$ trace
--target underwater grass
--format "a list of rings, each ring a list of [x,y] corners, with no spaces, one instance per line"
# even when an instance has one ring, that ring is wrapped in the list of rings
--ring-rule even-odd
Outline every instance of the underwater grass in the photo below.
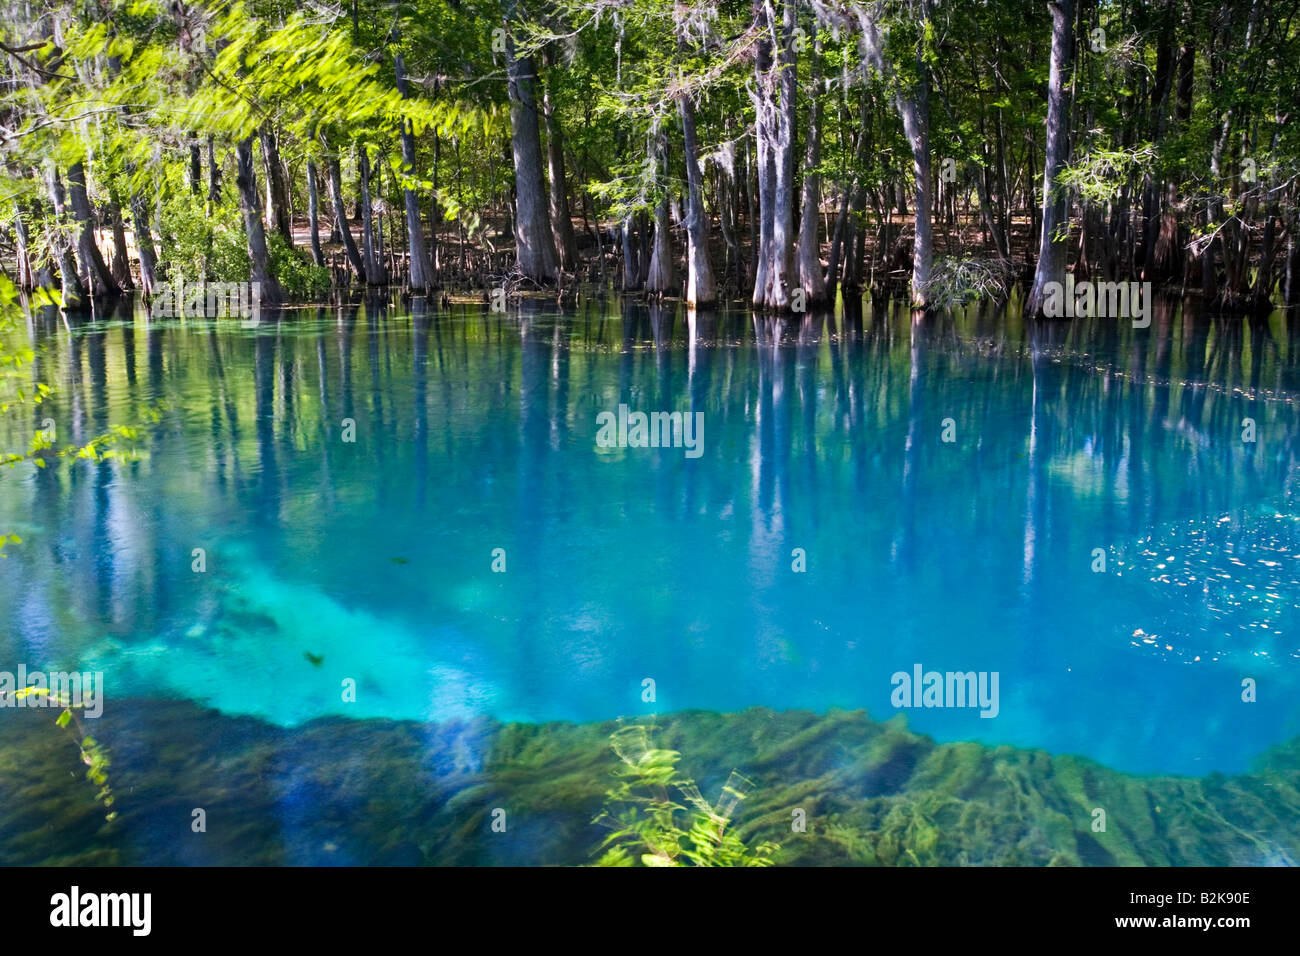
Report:
[[[230,717],[178,700],[119,700],[100,717],[97,736],[113,749],[117,820],[109,826],[88,788],[70,785],[67,741],[50,732],[49,716],[22,710],[0,713],[0,864],[170,865],[589,865],[616,843],[633,855],[636,839],[615,840],[595,820],[607,812],[626,829],[628,805],[609,794],[647,797],[642,783],[690,785],[696,794],[735,791],[721,807],[676,796],[673,825],[635,830],[635,837],[690,834],[704,807],[726,819],[724,858],[743,863],[756,855],[777,865],[1292,865],[1300,856],[1300,738],[1268,751],[1250,773],[1199,778],[1125,775],[1084,758],[974,743],[941,744],[909,730],[901,717],[878,723],[864,713],[749,710],[727,714],[688,712],[658,717],[651,751],[663,751],[634,771],[610,744],[618,723],[501,724],[487,720],[427,724],[412,721],[323,719],[290,730],[247,717]],[[703,844],[680,838],[681,863],[716,841],[699,832]],[[635,762],[641,745],[627,734],[614,740]],[[193,809],[205,809],[207,832],[191,831]],[[494,810],[504,811],[505,832],[493,832]],[[1094,831],[1097,808],[1105,810],[1106,830]]]

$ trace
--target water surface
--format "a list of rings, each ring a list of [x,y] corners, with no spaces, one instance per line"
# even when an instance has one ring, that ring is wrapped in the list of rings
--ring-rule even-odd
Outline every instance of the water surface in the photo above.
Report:
[[[231,319],[150,321],[143,313],[71,326],[37,316],[35,376],[58,387],[55,396],[2,436],[11,448],[51,418],[61,441],[80,441],[163,410],[122,460],[0,475],[0,524],[24,538],[0,565],[0,662],[104,671],[109,697],[180,698],[291,728],[317,717],[592,721],[682,710],[865,708],[876,719],[893,717],[891,674],[912,669],[999,672],[1000,702],[993,720],[970,708],[904,710],[910,728],[947,740],[975,740],[1081,754],[1128,772],[1240,772],[1264,748],[1300,733],[1300,536],[1295,461],[1300,342],[1281,322],[1212,319],[1164,302],[1147,330],[1104,319],[1031,327],[986,305],[916,323],[903,310],[812,316],[791,323],[731,312],[691,321],[679,310],[609,301],[564,312],[529,301],[507,313],[358,303],[287,311],[250,330]],[[596,416],[623,403],[633,410],[703,413],[703,455],[690,459],[681,448],[598,448]],[[1257,702],[1242,702],[1245,678],[1256,681]],[[1244,418],[1254,420],[1257,442],[1242,441]]]

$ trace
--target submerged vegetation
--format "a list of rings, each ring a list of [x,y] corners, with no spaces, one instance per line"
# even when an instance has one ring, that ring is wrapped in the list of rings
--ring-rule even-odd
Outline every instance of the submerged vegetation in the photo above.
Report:
[[[618,729],[611,737],[612,747],[619,759],[618,784],[606,793],[607,807],[595,821],[615,831],[602,842],[598,866],[631,866],[638,862],[651,867],[696,866],[768,866],[779,845],[765,841],[750,849],[728,827],[752,783],[734,771],[729,777],[716,804],[708,804],[693,781],[678,776],[679,752],[652,747],[653,727],[638,723]],[[670,789],[678,790],[689,805],[678,804],[672,798]],[[690,815],[688,828],[679,823],[682,814]]]
[[[55,726],[64,730],[77,746],[82,763],[87,767],[86,778],[99,788],[95,798],[108,811],[105,820],[111,823],[118,815],[112,808],[116,800],[109,785],[108,772],[111,762],[107,749],[95,738],[89,734],[76,711],[83,705],[73,699],[73,695],[63,692],[56,694],[46,687],[25,687],[12,692],[13,701],[4,701],[4,706],[57,707],[61,709],[54,721]],[[32,700],[30,704],[19,704],[25,700]]]
[[[0,863],[133,864],[589,865],[604,837],[593,821],[607,803],[611,732],[629,757],[628,738],[610,723],[544,725],[321,720],[290,730],[177,702],[120,701],[101,718],[107,735],[139,741],[115,761],[120,816],[107,830],[90,796],[66,786],[66,753],[38,714],[18,710],[0,726]],[[1273,749],[1247,774],[1198,778],[1125,775],[1082,758],[973,743],[940,744],[908,730],[900,717],[880,724],[859,713],[750,710],[734,714],[686,713],[661,717],[656,739],[700,772],[701,790],[726,788],[712,768],[739,766],[755,786],[726,827],[730,848],[721,852],[710,831],[677,845],[701,848],[704,862],[768,860],[783,865],[1293,865],[1299,861],[1300,739]],[[650,797],[624,845],[628,854],[647,853],[687,827],[654,823],[660,799],[638,784],[633,793]],[[661,753],[646,771],[662,781],[677,770]],[[202,806],[211,824],[205,834],[190,831],[190,811]],[[624,763],[620,783],[647,778]],[[493,829],[493,809],[505,811],[505,831]],[[805,811],[805,832],[792,826],[793,810]],[[1096,809],[1105,809],[1104,829],[1098,829]]]

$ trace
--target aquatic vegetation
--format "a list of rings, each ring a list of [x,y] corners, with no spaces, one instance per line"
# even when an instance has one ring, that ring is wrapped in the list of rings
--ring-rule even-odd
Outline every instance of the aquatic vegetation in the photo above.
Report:
[[[72,865],[591,865],[605,835],[592,821],[606,809],[614,820],[634,809],[644,826],[661,795],[610,750],[613,722],[546,724],[323,719],[291,728],[205,709],[184,701],[119,698],[100,720],[101,737],[114,740],[113,787],[132,796],[111,828],[87,789],[66,786],[68,753],[43,716],[22,709],[0,723],[0,866],[62,862]],[[751,850],[767,842],[782,844],[765,859],[778,866],[1205,866],[1288,865],[1300,859],[1300,737],[1266,753],[1248,774],[1189,777],[1131,775],[1079,757],[968,742],[944,744],[910,730],[901,718],[879,723],[859,711],[779,711],[755,708],[735,713],[685,712],[658,717],[652,747],[626,732],[618,741],[627,756],[659,749],[669,752],[642,766],[669,786],[692,777],[704,793],[726,792],[727,785],[747,795],[722,832]],[[673,789],[678,847],[696,852],[690,834],[694,818],[708,815]],[[627,784],[641,803],[608,800],[613,763],[622,769],[615,785]],[[209,832],[192,834],[189,815],[196,805],[208,810]],[[622,843],[633,866],[648,849],[643,840]],[[754,785],[740,784],[715,768],[736,768]],[[492,811],[507,811],[506,830],[492,830]],[[1106,830],[1093,830],[1096,808],[1106,810]],[[796,808],[807,818],[803,833],[790,826]]]
[[[85,705],[75,703],[68,693],[53,694],[49,689],[41,687],[26,687],[14,692],[15,701],[33,697],[45,697],[56,701],[63,709],[54,722],[56,726],[65,730],[77,746],[83,763],[88,767],[86,778],[99,787],[96,798],[108,812],[105,819],[111,823],[117,816],[117,812],[112,810],[115,800],[108,779],[108,769],[111,763],[107,750],[98,740],[89,734],[76,712],[77,707]]]
[[[645,866],[768,866],[779,845],[765,840],[750,848],[728,828],[737,807],[753,784],[733,770],[716,805],[709,805],[693,781],[678,776],[679,752],[650,746],[652,727],[639,723],[620,728],[611,737],[612,747],[621,764],[615,771],[620,781],[607,792],[607,808],[595,821],[615,830],[602,843],[598,866],[633,866],[638,860]],[[678,790],[689,805],[677,804],[670,796],[670,788]],[[691,814],[688,828],[678,822],[681,814]]]

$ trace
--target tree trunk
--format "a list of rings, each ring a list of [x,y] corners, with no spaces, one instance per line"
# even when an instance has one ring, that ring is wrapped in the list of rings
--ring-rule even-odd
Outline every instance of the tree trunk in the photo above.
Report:
[[[775,159],[771,145],[776,136],[775,129],[777,121],[772,87],[773,37],[769,15],[760,0],[756,0],[755,13],[756,19],[767,27],[758,40],[755,56],[755,92],[754,97],[758,211],[758,235],[752,249],[754,264],[754,283],[751,299],[754,308],[761,309],[765,307],[770,284],[772,239],[774,226],[773,196],[776,188]]]
[[[1025,306],[1026,315],[1043,316],[1049,281],[1064,284],[1067,244],[1064,238],[1056,235],[1058,231],[1067,227],[1066,191],[1058,187],[1057,180],[1069,157],[1068,127],[1070,74],[1073,58],[1073,20],[1074,0],[1055,0],[1049,4],[1053,20],[1053,30],[1049,79],[1047,129],[1043,179],[1044,189],[1039,253],[1032,287]]]
[[[115,201],[108,205],[107,211],[112,224],[113,250],[110,266],[110,271],[114,279],[123,290],[133,289],[133,282],[123,220],[119,203]]]
[[[688,243],[686,303],[691,306],[703,307],[715,304],[717,300],[717,285],[710,258],[708,235],[709,223],[704,205],[703,180],[698,157],[698,142],[694,105],[687,93],[679,95],[678,103],[683,135],[684,159],[687,177],[687,194],[686,231]],[[679,49],[683,46],[683,39],[679,36]]]
[[[157,256],[148,220],[148,206],[138,191],[132,191],[130,202],[133,229],[140,262],[141,290],[147,297],[152,294],[157,282]]]
[[[287,187],[278,147],[277,135],[269,122],[263,125],[260,136],[262,148],[262,159],[267,178],[267,194],[266,227],[280,233],[292,247],[293,243],[292,225],[288,205]]]
[[[432,287],[432,269],[421,223],[420,209],[416,192],[404,183],[403,192],[410,267],[410,285],[413,290],[428,292]],[[416,147],[414,133],[410,122],[403,120],[401,130],[401,145],[404,176],[415,178]],[[404,100],[410,97],[402,54],[398,53],[394,60],[397,90]]]
[[[210,133],[207,138],[207,152],[209,172],[208,181],[208,202],[214,204],[219,202],[221,197],[220,186],[220,180],[221,176],[220,169],[216,161],[214,136]]]
[[[817,170],[820,160],[822,110],[820,97],[821,75],[821,41],[814,27],[812,38],[810,99],[807,140],[805,145],[803,186],[801,200],[801,215],[798,250],[799,278],[808,305],[824,303],[827,292],[820,259],[820,179]]]
[[[64,188],[56,169],[52,164],[47,171],[47,189],[54,212],[55,226],[50,239],[60,275],[63,307],[68,308],[79,308],[85,299],[85,288],[75,263],[72,250],[65,238],[66,234],[64,224],[66,217]]]
[[[930,122],[928,69],[918,48],[916,64],[919,79],[908,94],[899,93],[897,105],[913,157],[914,195],[914,237],[911,287],[913,309],[921,309],[930,305],[929,286],[933,257],[931,174],[931,159],[929,145]]]
[[[319,236],[319,203],[317,171],[314,161],[309,159],[306,163],[306,171],[308,191],[308,210],[310,243],[313,262],[316,266],[321,267],[325,264]]]
[[[340,162],[337,156],[333,156],[329,159],[330,189],[336,229],[340,235],[346,256],[356,275],[365,282],[366,276],[366,268],[351,233],[342,194]]]
[[[114,296],[120,295],[122,290],[105,263],[96,242],[94,216],[88,199],[84,163],[78,162],[68,167],[68,195],[73,214],[79,225],[77,256],[81,272],[89,277],[90,292],[93,297]]]
[[[635,239],[635,215],[629,214],[623,221],[620,228],[622,245],[623,263],[622,291],[626,293],[638,290],[640,286],[639,263]]]
[[[674,262],[672,252],[668,184],[668,148],[666,131],[660,129],[655,135],[655,146],[663,191],[662,197],[656,208],[653,248],[644,288],[649,292],[661,294],[671,294],[675,289]]]
[[[200,184],[202,176],[201,157],[201,148],[195,136],[191,135],[189,143],[189,182],[191,193],[197,197],[200,193]]]
[[[365,265],[365,278],[368,285],[381,285],[387,282],[386,272],[376,237],[370,191],[371,170],[367,147],[363,143],[357,151],[362,228],[362,254]]]
[[[795,161],[794,151],[796,72],[796,56],[794,46],[795,9],[793,0],[764,0],[764,12],[771,35],[775,38],[775,66],[764,87],[766,122],[762,130],[768,142],[766,151],[772,185],[768,195],[771,221],[765,267],[760,267],[762,282],[756,279],[755,304],[766,309],[784,311],[790,307],[790,291],[795,282],[794,245],[794,183]],[[779,90],[779,103],[775,95]]]
[[[253,153],[253,138],[251,134],[238,142],[237,149],[237,171],[236,182],[250,265],[250,282],[260,291],[260,302],[272,304],[282,301],[283,295],[278,283],[271,271],[259,195],[257,188]]]
[[[536,70],[534,57],[515,57],[513,40],[507,32],[506,51],[517,212],[514,225],[518,271],[539,284],[555,281],[558,266],[556,249],[552,232],[543,176],[539,124],[534,88]]]
[[[547,136],[547,150],[549,181],[549,210],[553,237],[558,254],[560,268],[566,271],[575,271],[578,263],[577,248],[568,193],[563,148],[563,133],[548,91],[543,90],[543,111]]]
[[[25,219],[27,213],[24,203],[18,199],[15,203],[13,222],[14,226],[18,279],[17,285],[21,289],[30,291],[36,287],[36,281],[32,263],[30,238]]]

